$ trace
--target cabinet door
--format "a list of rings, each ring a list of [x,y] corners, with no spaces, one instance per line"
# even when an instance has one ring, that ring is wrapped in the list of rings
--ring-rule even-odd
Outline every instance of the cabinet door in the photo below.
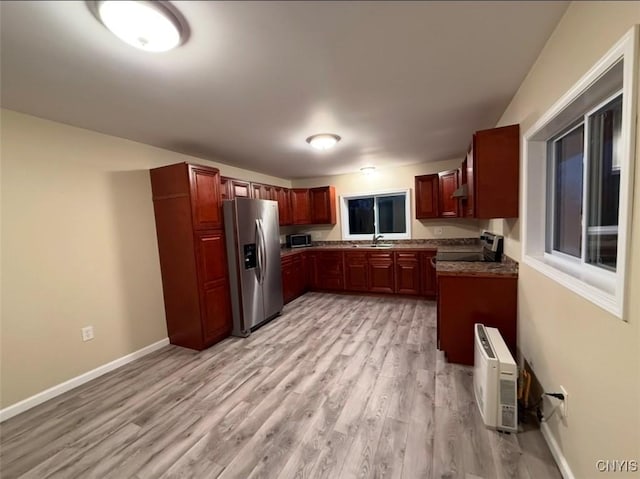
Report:
[[[278,204],[279,218],[279,225],[291,225],[291,206],[289,193],[289,189],[280,187],[275,187],[274,189]]]
[[[466,174],[467,194],[464,216],[467,217],[475,217],[475,198],[474,175],[474,148],[475,136],[466,157]]]
[[[302,275],[302,294],[309,290],[310,284],[310,273],[309,258],[307,252],[301,252],[300,255],[302,259],[301,267]]]
[[[336,224],[336,212],[335,189],[333,186],[328,186],[324,187],[312,188],[309,191],[310,198],[311,220],[311,224]]]
[[[290,190],[290,194],[292,215],[292,224],[311,224],[310,211],[309,189],[303,189],[295,188]]]
[[[457,169],[439,173],[440,201],[440,217],[458,217],[458,207],[459,203],[458,199],[452,196],[459,185],[458,180],[459,175]]]
[[[319,252],[317,266],[318,270],[319,288],[325,290],[339,291],[344,289],[344,280],[343,257],[342,252]]]
[[[345,252],[345,290],[350,291],[369,291],[367,260],[366,253],[361,253]]]
[[[437,218],[439,215],[439,174],[429,174],[415,177],[415,189],[416,219],[433,218]]]
[[[474,360],[474,323],[481,323],[498,329],[514,357],[516,353],[517,325],[517,278],[497,277],[448,276],[443,274],[438,281],[438,337],[440,349],[444,351],[449,362],[472,365]]]
[[[250,183],[245,181],[234,179],[230,179],[230,186],[229,191],[230,189],[231,199],[240,197],[247,198],[251,198]]]
[[[435,261],[436,250],[431,250],[421,253],[421,271],[420,275],[421,279],[421,294],[431,299],[436,298],[437,289],[437,285],[436,281],[437,279],[435,265],[434,261]]]
[[[301,253],[293,255],[293,260],[292,264],[293,272],[292,276],[293,278],[293,286],[292,290],[293,298],[297,298],[303,294],[305,290],[306,277],[306,273],[303,269],[303,258]]]
[[[420,264],[418,256],[418,253],[408,252],[396,252],[395,255],[396,264],[395,269],[395,277],[396,285],[395,292],[399,294],[416,295],[420,294]]]
[[[229,295],[228,281],[224,280],[208,286],[204,291],[204,303],[205,303],[202,332],[205,346],[209,346],[229,336],[232,328],[232,319]]]
[[[250,190],[251,188],[251,197],[255,199],[267,199],[269,198],[265,198],[266,194],[266,193],[263,189],[263,185],[261,184],[255,183],[251,183]]]
[[[369,291],[374,292],[389,293],[393,293],[395,288],[394,273],[394,268],[393,253],[370,253],[368,256],[368,269]]]
[[[227,278],[226,250],[224,236],[221,232],[204,232],[196,235],[198,273],[200,286],[202,309],[203,335],[204,343],[208,345],[227,336],[230,332],[232,323],[229,290]]]
[[[475,214],[476,218],[517,218],[519,213],[519,149],[520,143],[519,124],[475,132],[474,141]]]
[[[318,264],[318,252],[309,252],[306,254],[307,260],[308,286],[309,290],[316,290],[320,288],[320,282]]]
[[[286,305],[288,303],[295,298],[294,289],[294,280],[293,275],[294,271],[291,257],[287,257],[282,259],[282,280],[283,300]]]
[[[194,225],[195,229],[216,229],[222,227],[221,195],[220,194],[220,176],[218,170],[211,168],[189,166],[192,210]]]
[[[233,199],[232,193],[231,190],[231,179],[226,177],[221,177],[220,180],[220,188],[221,200],[228,200]]]

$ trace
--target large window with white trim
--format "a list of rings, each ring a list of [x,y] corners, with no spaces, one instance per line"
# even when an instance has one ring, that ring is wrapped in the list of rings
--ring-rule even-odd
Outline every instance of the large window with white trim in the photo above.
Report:
[[[636,26],[626,35],[554,105],[524,135],[524,172],[523,259],[525,263],[619,317],[623,318],[625,309],[626,267],[630,242],[629,233],[631,220],[632,188],[636,135],[638,31]]]
[[[622,91],[615,94],[579,118],[578,122],[548,141],[547,195],[550,199],[547,214],[547,253],[565,255],[568,260],[574,259],[581,264],[588,264],[610,271],[616,271],[620,192],[622,105]]]
[[[341,197],[341,210],[343,239],[352,240],[372,240],[374,235],[382,235],[382,239],[410,239],[410,219],[409,196],[408,190],[395,190],[363,194],[346,195]]]

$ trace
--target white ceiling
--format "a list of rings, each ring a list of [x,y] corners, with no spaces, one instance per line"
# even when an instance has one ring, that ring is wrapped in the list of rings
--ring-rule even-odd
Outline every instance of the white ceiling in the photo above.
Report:
[[[94,18],[84,2],[3,1],[0,8],[1,74],[1,102],[5,108],[181,152],[287,178],[317,176],[355,171],[365,164],[389,166],[462,157],[475,130],[494,126],[565,10],[568,2],[208,2],[188,1],[174,2],[191,27],[189,42],[168,53],[146,53],[122,43]],[[344,138],[334,150],[316,153],[304,141],[309,135],[321,132],[337,133]]]

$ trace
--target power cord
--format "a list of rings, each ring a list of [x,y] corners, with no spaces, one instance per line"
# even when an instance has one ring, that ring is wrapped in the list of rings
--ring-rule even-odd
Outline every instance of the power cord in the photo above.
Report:
[[[552,397],[560,401],[564,401],[565,397],[563,393],[550,393],[545,392],[541,396],[539,400],[536,404],[536,416],[539,422],[547,422],[554,414],[558,408],[559,404],[556,404],[549,415],[545,416],[542,412],[540,405],[545,395],[546,396]]]

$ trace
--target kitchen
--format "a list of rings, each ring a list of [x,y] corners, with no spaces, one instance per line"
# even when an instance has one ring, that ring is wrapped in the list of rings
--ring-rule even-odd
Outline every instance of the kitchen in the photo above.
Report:
[[[597,458],[630,458],[635,452],[637,391],[612,370],[634,375],[637,358],[637,299],[627,294],[628,312],[623,314],[526,258],[537,245],[535,217],[536,166],[524,160],[535,148],[537,121],[639,21],[635,3],[577,2],[566,4],[414,4],[274,5],[267,11],[248,3],[176,3],[193,30],[185,43],[167,54],[149,55],[117,41],[82,3],[70,3],[64,15],[58,2],[2,4],[2,414],[2,476],[17,477],[28,472],[72,477],[87,471],[156,477],[165,472],[226,477],[291,477],[302,470],[311,477],[354,476],[362,464],[369,475],[515,477],[592,477]],[[473,398],[469,318],[480,313],[487,324],[493,317],[519,367],[526,361],[547,392],[569,391],[568,409],[558,409],[544,428],[508,435],[485,429]],[[233,312],[224,199],[264,198],[278,205],[282,312],[244,338],[232,337]],[[157,223],[157,203],[174,195],[185,209],[194,199],[186,164],[205,172],[209,203],[197,221]],[[519,124],[512,150],[498,165],[483,162],[483,134]],[[484,231],[503,237],[500,262],[448,262],[448,253],[479,253]],[[178,192],[157,191],[150,172],[171,166],[182,169]],[[189,268],[163,261],[162,235],[191,245],[175,250],[190,257]],[[316,152],[305,139],[326,131],[341,137],[333,149]],[[190,300],[172,302],[166,283],[167,267],[183,268],[173,286]],[[637,252],[627,247],[627,290],[637,283]],[[285,248],[297,234],[310,234],[312,247]],[[172,331],[189,321],[182,348]],[[201,252],[213,254],[203,277]],[[544,414],[553,411],[556,398],[545,399]],[[638,222],[629,220],[627,232],[636,237]],[[211,311],[210,328],[202,323],[202,311]],[[332,36],[324,37],[322,25],[333,25]],[[93,449],[81,459],[80,443]],[[601,349],[607,360],[588,352]],[[487,17],[488,27],[472,20]],[[629,196],[629,211],[639,200]]]

